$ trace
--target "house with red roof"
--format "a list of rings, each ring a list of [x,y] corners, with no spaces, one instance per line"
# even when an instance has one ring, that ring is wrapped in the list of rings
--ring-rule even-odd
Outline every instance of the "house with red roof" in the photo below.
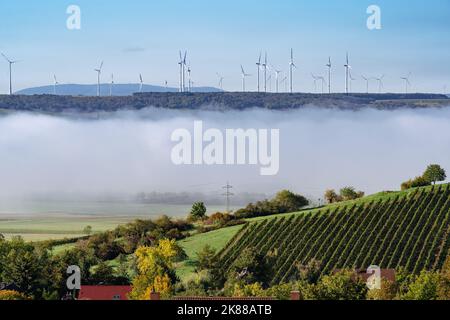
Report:
[[[128,300],[128,295],[132,290],[131,286],[98,286],[92,285],[94,286],[85,285],[87,286],[82,286],[79,293],[78,300],[98,300],[103,301],[114,300],[118,301],[119,300]]]

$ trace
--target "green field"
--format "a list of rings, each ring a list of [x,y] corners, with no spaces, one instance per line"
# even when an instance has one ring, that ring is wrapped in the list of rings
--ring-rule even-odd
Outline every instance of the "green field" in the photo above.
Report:
[[[75,216],[58,216],[54,217],[36,216],[37,217],[17,218],[4,218],[0,219],[0,233],[7,238],[14,236],[21,236],[27,241],[37,241],[53,239],[74,238],[83,235],[83,229],[88,225],[92,227],[93,232],[99,232],[113,229],[119,225],[124,224],[135,219],[129,217],[125,218],[109,217]]]
[[[196,253],[202,250],[207,244],[218,251],[222,249],[226,244],[242,227],[242,225],[237,225],[239,226],[235,226],[224,228],[209,232],[195,235],[182,240],[178,242],[179,244],[184,250],[188,257],[188,259],[182,262],[177,265],[177,275],[183,280],[187,278],[194,270],[195,266],[195,262],[197,261]]]
[[[309,210],[299,213],[254,220],[233,237],[219,254],[221,264],[227,269],[245,248],[254,247],[263,255],[276,253],[277,258],[274,266],[277,271],[271,282],[275,283],[286,281],[293,275],[297,263],[306,263],[312,259],[321,260],[323,272],[344,268],[366,268],[373,263],[383,268],[394,268],[403,267],[411,273],[419,273],[422,269],[431,270],[440,269],[449,252],[450,246],[450,184],[432,187],[419,188],[401,192],[381,193],[358,200],[323,207],[319,209]]]

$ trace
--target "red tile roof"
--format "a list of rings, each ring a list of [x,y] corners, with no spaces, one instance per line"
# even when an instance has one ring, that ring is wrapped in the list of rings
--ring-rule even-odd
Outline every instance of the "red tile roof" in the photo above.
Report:
[[[128,300],[127,294],[131,292],[131,286],[82,286],[79,295],[78,300],[101,300],[105,301],[110,300]]]

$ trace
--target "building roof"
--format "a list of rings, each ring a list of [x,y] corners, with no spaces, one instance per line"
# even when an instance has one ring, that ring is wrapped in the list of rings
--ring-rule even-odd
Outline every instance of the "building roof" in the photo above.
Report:
[[[128,300],[128,295],[131,291],[131,286],[82,286],[78,296],[78,300],[98,300],[102,301],[115,300]]]

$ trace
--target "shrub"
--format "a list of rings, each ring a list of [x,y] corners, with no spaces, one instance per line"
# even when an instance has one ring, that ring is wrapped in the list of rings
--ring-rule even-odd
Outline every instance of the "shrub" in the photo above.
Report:
[[[29,300],[29,298],[23,294],[19,292],[12,290],[0,290],[0,300],[10,300],[8,301],[15,300]]]

